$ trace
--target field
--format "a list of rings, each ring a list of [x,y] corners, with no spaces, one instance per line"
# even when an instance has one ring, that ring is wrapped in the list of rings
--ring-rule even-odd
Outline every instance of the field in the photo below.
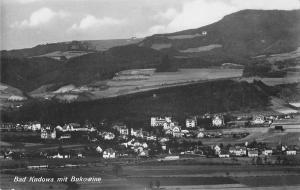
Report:
[[[102,183],[87,183],[81,182],[73,189],[133,189],[149,189],[150,181],[155,185],[158,180],[160,183],[160,187],[164,189],[187,189],[191,188],[198,189],[213,189],[236,188],[240,189],[261,188],[270,188],[287,189],[299,187],[299,166],[274,166],[236,165],[207,165],[191,163],[187,162],[173,163],[168,164],[160,163],[153,163],[145,165],[123,165],[123,176],[116,177],[112,171],[112,165],[92,165],[77,169],[68,169],[68,168],[43,171],[31,171],[15,172],[13,175],[1,174],[2,183],[0,187],[6,187],[11,183],[14,175],[38,176],[52,175],[57,176],[78,176],[86,177],[93,176],[102,178]],[[51,185],[60,189],[71,184],[58,183],[47,184],[37,184],[47,190]],[[32,189],[32,184],[25,182],[22,189]]]
[[[72,95],[77,94],[78,95],[88,93],[88,97],[91,99],[95,99],[118,96],[128,94],[145,91],[161,88],[174,86],[181,85],[185,85],[199,82],[203,82],[213,80],[225,79],[230,78],[241,77],[242,73],[242,69],[232,69],[210,68],[205,69],[181,69],[177,72],[165,72],[155,73],[153,69],[135,70],[131,70],[132,74],[128,75],[128,72],[123,71],[119,73],[119,75],[111,80],[101,81],[94,82],[92,85],[81,86],[74,88],[65,88],[64,86],[59,89],[55,91],[34,91],[29,94],[32,96],[38,98],[44,98],[51,97],[55,96],[60,89],[64,89],[63,95]],[[68,87],[73,86],[72,84],[65,86]],[[60,99],[64,98],[60,95]]]

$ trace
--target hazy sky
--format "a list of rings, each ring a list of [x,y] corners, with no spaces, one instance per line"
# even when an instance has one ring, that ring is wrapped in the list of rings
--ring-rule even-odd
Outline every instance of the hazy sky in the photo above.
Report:
[[[173,32],[185,29],[196,28],[206,25],[221,19],[224,15],[244,9],[278,9],[287,10],[300,8],[300,0],[0,0],[1,19],[1,49],[10,49],[30,47],[40,44],[63,41],[78,40],[103,39],[141,37],[159,33]]]

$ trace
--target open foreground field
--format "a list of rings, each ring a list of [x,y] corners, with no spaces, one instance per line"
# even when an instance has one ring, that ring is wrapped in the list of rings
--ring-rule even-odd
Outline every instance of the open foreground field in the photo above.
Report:
[[[138,165],[122,165],[123,171],[121,176],[116,177],[112,171],[112,166],[94,165],[78,169],[59,169],[43,171],[16,171],[11,174],[1,174],[1,188],[28,189],[68,189],[104,189],[150,189],[150,183],[156,184],[159,181],[161,189],[296,189],[300,187],[300,170],[299,166],[276,166],[236,165],[222,165],[218,164],[214,165],[207,165],[200,162],[196,164],[188,161],[183,161],[174,163],[160,163],[156,162]],[[50,175],[56,176],[97,177],[102,177],[101,183],[95,182],[59,183],[36,183],[33,187],[33,183],[28,182],[24,183],[13,183],[14,176],[35,176],[37,177]]]

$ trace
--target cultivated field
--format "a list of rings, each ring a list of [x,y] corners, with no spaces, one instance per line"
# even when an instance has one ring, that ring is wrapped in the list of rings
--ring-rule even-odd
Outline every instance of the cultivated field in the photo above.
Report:
[[[204,69],[181,69],[177,72],[167,72],[155,73],[153,69],[134,70],[130,70],[129,74],[126,72],[119,72],[118,76],[111,80],[94,82],[91,86],[87,85],[74,88],[68,88],[62,87],[55,91],[50,91],[44,92],[40,91],[37,93],[31,92],[31,96],[39,98],[44,98],[51,97],[59,94],[56,92],[61,92],[61,89],[65,90],[59,95],[73,95],[71,96],[75,98],[74,94],[81,95],[87,93],[90,99],[97,99],[101,98],[112,97],[150,90],[161,88],[174,86],[191,84],[192,83],[205,82],[213,80],[217,80],[224,79],[240,77],[242,76],[242,69],[232,69],[210,68]],[[71,84],[65,87],[69,87],[73,85]],[[65,96],[60,96],[61,99]],[[98,83],[101,86],[97,86]],[[103,88],[104,85],[107,88]],[[69,98],[68,96],[65,98]]]

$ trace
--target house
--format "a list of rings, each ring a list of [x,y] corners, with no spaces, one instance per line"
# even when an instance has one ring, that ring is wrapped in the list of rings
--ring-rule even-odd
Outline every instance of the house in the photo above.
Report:
[[[187,118],[186,121],[186,128],[195,128],[197,125],[197,118],[195,117],[191,117],[193,118]]]
[[[222,127],[224,124],[224,119],[223,115],[214,115],[212,119],[212,126],[217,127]]]
[[[27,130],[36,131],[41,130],[41,123],[37,122],[29,122],[23,125],[24,128],[27,128]]]
[[[197,135],[197,138],[204,138],[204,133],[203,132],[199,132]]]
[[[174,126],[178,126],[178,122],[167,122],[163,124],[163,130],[167,131],[168,130],[172,129]]]
[[[229,158],[231,156],[227,153],[222,153],[222,151],[219,155],[218,153],[219,158]]]
[[[106,159],[116,158],[116,152],[111,148],[106,149],[103,153],[103,158]]]
[[[164,150],[164,152],[167,148],[167,147],[165,143],[162,143],[161,146],[162,150]]]
[[[0,123],[0,130],[3,131],[8,131],[15,130],[16,129],[16,125],[12,123]]]
[[[250,150],[249,148],[248,153],[248,157],[258,157],[258,150]]]
[[[230,147],[229,149],[229,153],[234,156],[245,156],[247,155],[247,151],[246,147],[240,146],[236,146],[234,147]]]
[[[142,150],[139,154],[139,156],[144,157],[148,157],[149,155],[149,151],[147,150]]]
[[[113,133],[109,132],[104,132],[103,131],[102,136],[105,140],[111,140],[115,138],[115,135]]]
[[[288,150],[284,153],[286,153],[286,155],[296,155],[297,154],[296,150]]]
[[[262,155],[269,156],[271,156],[273,152],[273,150],[271,149],[266,149],[262,151]]]
[[[71,139],[71,134],[63,134],[65,135],[61,135],[59,138],[59,140],[70,139]]]
[[[120,135],[127,135],[125,136],[129,135],[129,131],[126,125],[122,123],[118,123],[114,124],[112,128],[117,131],[118,131]]]
[[[173,137],[182,137],[181,128],[180,126],[174,126],[172,129],[172,133]]]
[[[163,123],[168,123],[172,122],[172,121],[171,117],[163,117],[165,118],[161,117],[151,117],[151,119],[150,123],[151,127],[163,126],[165,124]]]
[[[161,137],[163,138],[159,139],[160,143],[165,143],[169,141],[169,138],[167,137]]]
[[[265,122],[265,117],[262,115],[255,115],[257,116],[253,116],[253,120],[252,121],[253,124],[264,124]]]
[[[158,138],[156,136],[150,135],[152,136],[147,136],[146,140],[147,138],[147,141],[154,141]]]
[[[70,124],[65,124],[62,128],[62,130],[63,132],[68,131],[86,131],[84,132],[89,131],[95,131],[95,129],[93,127],[89,128],[86,126],[82,126],[78,123],[68,123]]]
[[[134,130],[132,127],[131,130],[131,136],[140,137],[138,138],[143,138],[144,134],[143,136],[143,130],[142,129]]]
[[[62,154],[58,153],[52,156],[49,156],[49,158],[53,158],[64,159],[70,158],[70,154]]]
[[[56,137],[56,130],[54,127],[53,131],[50,126],[45,126],[41,128],[41,139],[55,139]]]
[[[148,148],[148,144],[145,142],[143,142],[142,145],[143,148]]]
[[[214,145],[214,150],[216,155],[220,155],[221,153],[221,149],[217,144],[215,147]]]
[[[96,152],[101,153],[103,152],[102,148],[99,146],[96,147]]]

